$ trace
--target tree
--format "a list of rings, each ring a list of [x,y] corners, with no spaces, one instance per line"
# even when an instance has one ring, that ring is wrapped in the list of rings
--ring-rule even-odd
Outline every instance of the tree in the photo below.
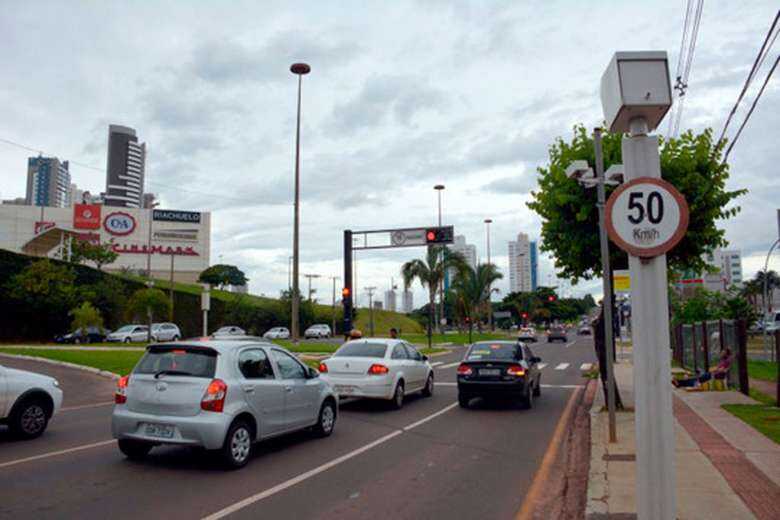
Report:
[[[98,310],[88,302],[84,302],[80,306],[75,308],[70,311],[70,315],[74,318],[71,325],[73,331],[81,329],[84,334],[88,327],[97,327],[103,330],[103,320]]]
[[[773,294],[775,289],[780,288],[780,277],[776,271],[770,270],[767,272],[762,270],[757,272],[753,280],[755,290],[761,295],[762,309],[762,314],[767,307],[766,304],[767,303],[766,298],[768,295],[769,304],[769,308],[771,311],[771,303],[773,300]],[[764,293],[764,287],[766,283],[766,296]]]
[[[128,318],[132,321],[141,321],[145,317],[150,329],[148,334],[151,340],[151,324],[156,320],[167,319],[171,311],[171,305],[170,300],[166,294],[161,290],[156,288],[145,288],[135,291],[128,301],[126,311]]]
[[[217,264],[208,268],[202,272],[199,277],[199,282],[203,283],[207,283],[217,287],[222,288],[228,285],[239,286],[247,285],[248,280],[243,272],[236,266],[225,264]]]
[[[36,329],[47,331],[62,331],[68,329],[68,312],[77,303],[77,291],[75,285],[75,276],[72,270],[67,266],[44,259],[30,264],[21,271],[10,278],[4,288],[10,298],[17,302],[14,311],[20,315],[20,329],[29,329],[32,335],[37,335]]]
[[[478,264],[475,270],[467,265],[460,269],[453,282],[452,289],[455,295],[457,304],[468,325],[469,343],[472,342],[473,323],[486,311],[490,303],[491,285],[503,277],[494,264]]]
[[[407,262],[402,266],[401,273],[404,280],[405,289],[408,290],[414,280],[418,280],[424,288],[428,288],[429,296],[428,343],[430,349],[431,341],[435,295],[447,269],[454,268],[458,271],[462,270],[466,265],[466,261],[462,254],[453,251],[443,246],[429,246],[427,250],[426,260],[415,259]]]
[[[526,204],[542,218],[542,250],[553,255],[558,274],[573,281],[601,276],[598,218],[595,189],[585,189],[565,174],[566,169],[573,160],[586,160],[592,167],[595,163],[592,137],[583,125],[576,125],[571,143],[559,138],[549,147],[549,165],[538,168],[538,190],[531,193],[533,200]],[[660,154],[662,177],[676,187],[684,196],[689,206],[690,216],[688,231],[683,239],[667,256],[670,267],[680,270],[691,269],[699,273],[707,269],[703,255],[717,248],[726,246],[725,231],[716,228],[716,222],[736,215],[741,208],[731,205],[736,198],[746,193],[744,189],[730,191],[725,188],[729,175],[729,165],[720,162],[724,143],[715,143],[710,128],[695,136],[691,131],[663,142]],[[621,149],[622,134],[604,133],[603,141],[604,169],[622,162]],[[614,247],[610,247],[611,263],[615,267],[628,265],[626,254]]]
[[[101,244],[93,244],[85,240],[74,240],[71,249],[71,262],[78,264],[88,261],[94,262],[98,270],[101,270],[103,266],[113,263],[120,256],[113,249],[113,243],[109,242]]]

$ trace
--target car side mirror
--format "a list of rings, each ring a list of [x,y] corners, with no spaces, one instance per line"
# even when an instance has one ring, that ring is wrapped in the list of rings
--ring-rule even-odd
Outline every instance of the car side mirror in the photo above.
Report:
[[[429,360],[429,357],[426,355],[422,355],[422,361],[424,361],[424,362]]]
[[[318,378],[320,374],[319,373],[318,371],[310,367],[308,367],[308,377],[309,379]]]

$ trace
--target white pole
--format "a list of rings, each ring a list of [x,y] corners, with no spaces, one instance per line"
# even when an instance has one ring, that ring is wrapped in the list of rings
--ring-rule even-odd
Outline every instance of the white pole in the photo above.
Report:
[[[640,520],[667,520],[675,518],[676,509],[675,441],[670,378],[671,364],[669,334],[666,255],[644,260],[629,254],[632,298],[634,377],[636,447],[636,489],[637,515]],[[626,181],[641,177],[661,178],[658,137],[647,135],[647,122],[640,117],[631,121],[629,135],[622,139],[622,154]]]

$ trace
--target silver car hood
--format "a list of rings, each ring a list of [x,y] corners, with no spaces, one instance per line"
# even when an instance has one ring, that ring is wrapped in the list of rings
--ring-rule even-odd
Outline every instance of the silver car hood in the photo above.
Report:
[[[57,380],[52,377],[28,371],[4,367],[6,375],[11,378],[31,383],[37,383],[43,385],[52,384]]]

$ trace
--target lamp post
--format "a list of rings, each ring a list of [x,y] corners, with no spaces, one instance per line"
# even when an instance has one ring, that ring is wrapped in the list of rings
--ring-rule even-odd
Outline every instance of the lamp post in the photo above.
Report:
[[[369,333],[370,337],[374,337],[374,328],[373,305],[373,294],[376,289],[375,285],[370,287],[366,287],[365,290],[367,291],[369,299],[369,318],[370,316],[369,325],[370,331]]]
[[[484,222],[486,225],[486,237],[487,259],[487,263],[490,264],[491,263],[490,242],[490,225],[493,221],[489,218],[484,220]],[[488,315],[489,325],[492,332],[493,329],[492,297],[492,284],[488,288]]]
[[[333,276],[328,277],[331,279],[333,284],[332,295],[332,333],[335,337],[336,329],[336,281],[341,279],[339,278],[341,277]]]
[[[780,238],[778,238],[772,245],[767,255],[763,272],[763,287],[762,292],[764,305],[763,328],[762,326],[763,332],[764,346],[765,354],[769,349],[769,341],[767,327],[768,323],[769,309],[768,280],[768,265],[771,255],[774,250],[780,243]],[[771,354],[766,358],[771,360],[774,356],[774,349],[771,349]]]
[[[443,279],[446,274],[443,275],[439,285],[439,296],[440,300],[439,313],[439,327],[441,333],[442,331],[442,322],[444,318],[444,294]],[[441,205],[442,197],[442,192],[446,187],[442,184],[438,184],[434,186],[434,190],[436,190],[438,198],[438,226],[442,227],[442,209]],[[443,252],[440,260],[443,261]]]
[[[291,319],[292,339],[294,343],[298,343],[299,337],[299,222],[300,167],[300,129],[301,107],[301,96],[302,76],[309,73],[311,69],[309,65],[304,63],[294,63],[290,68],[291,72],[298,76],[297,112],[296,131],[295,166],[294,209],[293,263],[292,276],[292,314]]]

